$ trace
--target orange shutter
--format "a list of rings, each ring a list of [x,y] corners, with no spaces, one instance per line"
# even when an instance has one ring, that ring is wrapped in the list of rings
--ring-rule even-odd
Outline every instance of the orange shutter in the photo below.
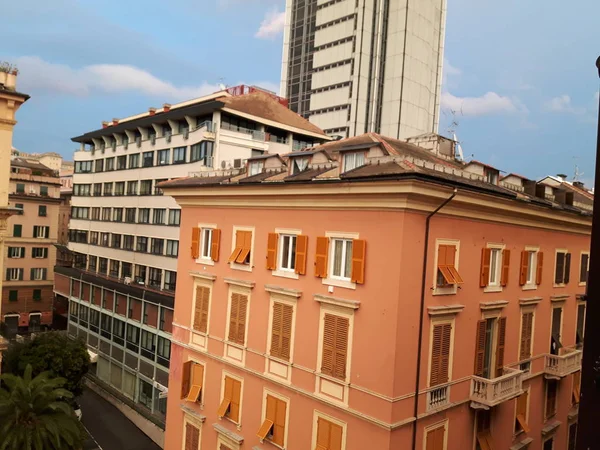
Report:
[[[195,228],[192,228],[191,251],[191,257],[196,260],[199,256],[199,245],[200,241],[201,229],[197,227],[193,227]]]
[[[578,371],[573,374],[573,403],[577,405],[580,401],[580,395],[581,375],[581,371]]]
[[[475,363],[474,374],[481,377],[483,376],[484,368],[485,349],[486,335],[486,320],[480,320],[477,324],[476,342]]]
[[[240,294],[232,293],[231,295],[230,318],[228,340],[232,342],[237,342],[238,320],[238,315],[240,298]]]
[[[284,443],[285,430],[286,418],[286,410],[287,406],[285,402],[281,400],[274,398],[275,402],[275,411],[273,423],[273,433],[272,442],[282,447],[283,447]]]
[[[259,439],[264,440],[274,426],[276,420],[277,400],[276,398],[270,395],[267,395],[266,400],[266,405],[265,418],[258,431],[257,435]],[[273,429],[273,436],[275,434]]]
[[[237,343],[243,345],[244,345],[245,341],[246,320],[247,312],[247,304],[248,298],[244,295],[240,295],[238,317],[238,328]]]
[[[267,245],[266,268],[269,270],[276,270],[277,266],[277,248],[279,235],[276,233],[269,233],[268,236]]]
[[[221,230],[219,229],[213,229],[212,231],[211,254],[211,259],[216,262],[219,260],[220,247],[221,235]]]
[[[347,352],[349,328],[349,319],[337,316],[337,321],[336,327],[335,348],[334,373],[335,378],[346,379],[346,372]]]
[[[451,324],[442,324],[440,325],[435,325],[433,331],[432,354],[431,371],[430,386],[435,386],[441,384],[447,383],[449,378],[449,362],[450,350]]]
[[[317,237],[316,247],[315,262],[315,276],[322,278],[326,278],[327,276],[328,254],[329,246],[329,238],[325,237]]]
[[[329,314],[325,314],[324,321],[323,340],[321,371],[325,375],[333,376],[334,370],[335,337],[336,316]]]
[[[304,235],[298,235],[296,238],[296,250],[295,267],[295,271],[297,274],[304,275],[306,274],[306,266],[308,247],[308,237]]]
[[[316,450],[342,450],[342,446],[343,428],[340,426],[318,416],[317,423],[317,435]]]
[[[281,357],[281,328],[282,324],[283,304],[279,303],[273,303],[273,319],[272,323],[271,344],[270,354],[274,357]]]
[[[507,249],[505,249],[502,253],[502,265],[501,278],[500,282],[501,286],[506,286],[508,282],[509,277],[510,261],[510,255],[511,251]]]
[[[235,422],[239,422],[239,413],[241,397],[241,382],[234,379],[230,379],[231,387],[231,400],[228,417]]]
[[[352,247],[352,262],[351,281],[360,284],[364,283],[365,264],[366,252],[366,241],[364,240],[354,239]]]
[[[281,341],[280,349],[281,347],[281,358],[285,360],[289,360],[290,356],[291,346],[291,336],[293,313],[293,307],[289,305],[283,305],[282,318],[281,333],[280,337]]]
[[[194,321],[194,329],[200,332],[205,333],[207,332],[208,312],[209,301],[210,291],[208,287],[197,287],[196,294],[195,316]]]
[[[233,379],[226,376],[224,380],[224,392],[223,399],[218,409],[217,413],[218,417],[224,417],[227,413],[230,408],[233,391],[232,385]]]
[[[533,312],[523,313],[522,318],[521,340],[520,345],[520,355],[519,359],[522,360],[529,359],[531,356],[531,342],[532,334],[533,316]]]
[[[228,261],[229,263],[234,262],[238,259],[239,255],[242,253],[244,242],[244,232],[240,230],[236,231],[235,245],[234,249]]]
[[[445,432],[443,425],[427,432],[426,439],[426,450],[444,450],[444,430]]]
[[[499,377],[503,375],[504,361],[504,354],[506,335],[506,317],[500,317],[498,320],[498,332],[496,354],[496,377]]]
[[[521,254],[520,274],[519,279],[519,284],[522,286],[526,284],[527,280],[527,276],[529,268],[529,258],[528,251],[522,251]]]
[[[190,388],[191,370],[193,362],[192,361],[188,361],[183,364],[182,375],[181,395],[181,399],[186,398],[189,392]]]
[[[236,247],[241,246],[240,254],[235,258],[235,262],[240,264],[244,264],[251,251],[252,237],[252,231],[238,231],[236,236]]]
[[[536,280],[536,284],[539,285],[541,284],[542,280],[543,266],[544,256],[543,252],[538,252],[537,255],[537,263]]]
[[[490,267],[491,249],[487,248],[482,248],[481,270],[480,271],[480,287],[485,287],[489,284],[490,271]]]

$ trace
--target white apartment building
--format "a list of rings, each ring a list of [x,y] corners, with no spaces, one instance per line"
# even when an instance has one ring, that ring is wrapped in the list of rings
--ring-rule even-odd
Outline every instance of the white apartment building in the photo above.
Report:
[[[73,189],[68,248],[73,260],[73,267],[56,267],[55,293],[70,300],[68,334],[85,339],[96,363],[96,377],[119,395],[123,395],[156,423],[164,423],[165,393],[168,389],[171,329],[179,252],[180,209],[172,197],[164,196],[157,184],[166,180],[234,168],[245,168],[247,158],[268,153],[288,153],[329,139],[321,130],[286,107],[285,100],[253,87],[239,86],[200,98],[173,105],[165,104],[162,109],[150,108],[146,113],[102,123],[102,128],[73,138],[81,147],[74,155]]]
[[[372,132],[401,139],[426,133],[437,133],[438,129],[447,0],[286,0],[286,21],[282,63],[281,92],[289,101],[290,108],[305,117],[329,134],[347,137]]]

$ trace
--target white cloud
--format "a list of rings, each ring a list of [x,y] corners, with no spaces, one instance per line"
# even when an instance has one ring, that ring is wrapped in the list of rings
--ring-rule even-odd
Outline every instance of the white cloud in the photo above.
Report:
[[[276,9],[272,9],[267,12],[261,24],[259,29],[254,36],[261,39],[272,39],[278,35],[284,30],[285,24],[285,12],[280,12]]]
[[[442,83],[443,87],[448,88],[450,83],[454,88],[457,83],[453,81],[455,81],[462,75],[462,71],[458,68],[454,66],[446,59],[444,59],[444,63],[442,71]]]
[[[560,96],[553,98],[544,104],[544,109],[550,112],[563,113],[580,115],[585,113],[585,108],[575,107],[572,105],[570,96],[565,94]]]
[[[448,92],[443,92],[441,98],[441,104],[442,108],[452,110],[460,113],[465,116],[479,116],[497,114],[502,114],[524,112],[528,110],[521,104],[519,100],[500,95],[494,92],[489,92],[479,97],[458,97]]]
[[[167,81],[160,79],[149,72],[134,66],[115,64],[104,64],[90,65],[77,69],[66,65],[47,62],[37,57],[26,56],[18,58],[16,62],[20,70],[19,81],[19,87],[23,92],[40,91],[78,96],[86,96],[96,93],[118,93],[127,92],[159,97],[165,101],[174,101],[194,98],[212,93],[219,90],[219,85],[203,82],[197,85],[183,86],[177,86]],[[253,83],[276,93],[279,87],[275,83],[269,82]]]

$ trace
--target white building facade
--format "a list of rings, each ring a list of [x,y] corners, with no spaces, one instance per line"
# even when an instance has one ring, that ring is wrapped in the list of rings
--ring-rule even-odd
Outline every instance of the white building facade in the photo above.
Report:
[[[286,23],[284,39],[281,84],[281,94],[289,100],[291,108],[331,135],[353,136],[368,132],[374,132],[401,139],[425,133],[438,133],[446,11],[446,0],[286,0]]]

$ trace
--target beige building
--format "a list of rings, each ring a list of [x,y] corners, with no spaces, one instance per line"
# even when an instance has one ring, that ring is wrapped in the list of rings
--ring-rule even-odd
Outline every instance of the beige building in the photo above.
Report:
[[[313,0],[287,0],[281,84],[281,92],[288,100],[291,108],[331,135],[353,136],[368,132],[375,132],[390,137],[402,139],[424,133],[437,132],[438,127],[446,12],[446,0],[341,0],[335,1]]]
[[[16,112],[23,103],[29,99],[28,95],[16,91],[16,86],[17,70],[9,65],[5,64],[0,64],[0,254],[4,254],[4,238],[6,234],[7,224],[7,219],[11,216],[12,212],[8,205],[9,182],[10,166],[10,150],[12,147],[12,141],[13,129],[17,122],[15,119]],[[0,336],[0,351],[6,342]],[[2,273],[3,258],[0,258],[0,273]],[[2,278],[0,278],[0,289],[2,286]],[[2,353],[0,352],[0,364],[2,357]],[[0,303],[0,318],[2,313]]]
[[[8,235],[6,239],[4,282],[2,293],[2,320],[9,335],[32,331],[51,325],[53,313],[53,291],[54,269],[59,220],[60,190],[60,179],[57,171],[51,169],[38,162],[18,158],[14,158],[11,163],[9,194],[10,205],[20,211],[8,220]]]

